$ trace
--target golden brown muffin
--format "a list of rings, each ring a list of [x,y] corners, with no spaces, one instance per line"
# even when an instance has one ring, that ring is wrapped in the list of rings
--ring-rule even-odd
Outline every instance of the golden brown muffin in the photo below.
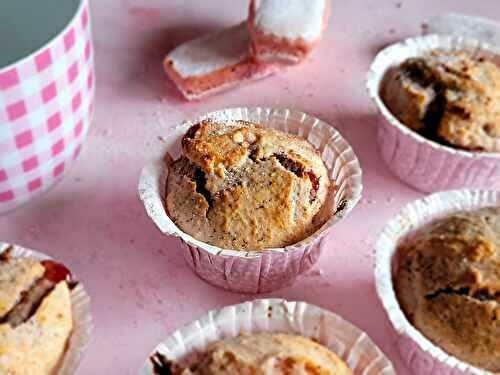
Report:
[[[65,351],[68,339],[72,329],[72,313],[69,287],[66,280],[69,275],[65,267],[52,261],[39,262],[29,257],[10,258],[7,252],[0,256],[0,374],[19,375],[51,375],[56,370]]]
[[[382,86],[381,95],[388,108],[403,124],[429,138],[454,147],[470,150],[496,152],[500,151],[500,68],[492,62],[465,52],[454,52],[434,51],[420,58],[410,58],[397,68],[389,71]]]
[[[398,249],[398,269],[395,281],[395,287],[400,304],[409,321],[428,338],[447,352],[468,363],[495,372],[500,371],[500,208],[487,208],[471,212],[460,212],[436,221]]]
[[[268,333],[245,335],[220,341],[211,345],[203,356],[194,365],[187,369],[181,369],[165,360],[161,354],[157,354],[151,358],[157,374],[192,375],[224,375],[228,374],[251,375],[354,375],[345,363],[335,354],[325,347],[305,337],[286,334]]]
[[[182,157],[169,165],[166,206],[169,216],[183,231],[204,242],[224,248],[243,250],[248,249],[254,250],[291,245],[309,236],[323,223],[314,219],[325,201],[330,183],[325,165],[313,146],[303,139],[274,130],[245,122],[226,124],[203,122],[190,128],[182,140]]]

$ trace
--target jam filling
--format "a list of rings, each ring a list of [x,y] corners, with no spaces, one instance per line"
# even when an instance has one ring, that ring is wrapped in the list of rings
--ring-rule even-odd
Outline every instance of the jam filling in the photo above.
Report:
[[[62,264],[50,260],[46,260],[41,262],[45,269],[43,277],[39,279],[27,290],[23,291],[17,304],[8,312],[4,316],[0,318],[0,324],[9,324],[14,328],[28,321],[36,312],[45,298],[49,295],[57,284],[62,281],[66,281],[71,290],[78,284],[72,278],[69,270]],[[6,262],[9,259],[4,256],[1,260]]]

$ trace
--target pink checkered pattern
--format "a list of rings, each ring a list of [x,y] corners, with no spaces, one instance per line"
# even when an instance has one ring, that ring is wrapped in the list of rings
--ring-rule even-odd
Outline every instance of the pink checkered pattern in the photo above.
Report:
[[[57,37],[46,46],[29,58],[19,63],[0,70],[0,213],[11,210],[54,185],[64,174],[81,150],[93,114],[94,92],[94,68],[90,18],[88,0],[83,0],[80,9],[68,27]]]

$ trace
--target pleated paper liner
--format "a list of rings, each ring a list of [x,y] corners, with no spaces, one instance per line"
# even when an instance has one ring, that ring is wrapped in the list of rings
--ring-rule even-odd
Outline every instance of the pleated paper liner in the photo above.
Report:
[[[334,313],[304,302],[292,302],[281,299],[261,299],[223,308],[217,311],[212,311],[200,319],[193,322],[175,332],[156,347],[151,356],[158,354],[162,355],[166,359],[182,365],[190,365],[207,349],[208,345],[216,341],[237,336],[243,332],[249,334],[267,332],[276,332],[300,335],[316,340],[331,350],[344,360],[356,375],[396,375],[391,363],[369,337],[364,332]],[[140,371],[141,375],[155,375],[153,363],[150,356]]]
[[[384,78],[388,70],[399,65],[409,58],[414,57],[424,56],[429,52],[437,49],[445,51],[467,51],[475,56],[479,55],[500,64],[500,49],[475,39],[471,39],[459,36],[435,35],[430,35],[410,38],[390,46],[380,52],[376,57],[367,75],[367,89],[378,109],[379,116],[378,127],[378,144],[383,159],[389,169],[404,182],[422,192],[433,192],[465,188],[481,188],[485,189],[500,188],[500,153],[475,152],[457,149],[440,144],[423,137],[402,124],[389,110],[384,103],[380,95],[381,88],[384,83]],[[500,138],[494,142],[500,148]]]
[[[75,288],[72,289],[70,294],[73,320],[73,329],[71,333],[65,354],[62,358],[58,369],[55,375],[71,375],[75,373],[80,363],[87,346],[93,328],[92,319],[90,312],[90,299],[82,285],[79,281]],[[28,249],[15,245],[0,242],[0,253],[10,249],[12,257],[31,257],[39,261],[48,260],[52,258],[40,252]]]
[[[423,334],[410,324],[400,307],[394,290],[393,279],[393,264],[399,244],[416,231],[434,220],[462,210],[472,210],[485,207],[500,206],[500,192],[473,190],[457,190],[437,193],[416,201],[408,205],[393,219],[387,224],[379,238],[375,248],[375,281],[378,296],[395,331],[397,345],[400,352],[409,369],[415,374],[457,375],[466,374],[486,375],[491,373],[471,366],[448,354],[428,340]]]
[[[452,35],[476,39],[489,44],[497,46],[500,46],[500,23],[493,20],[480,17],[454,13],[450,13],[433,17],[428,21],[424,23],[423,30],[424,34],[429,34]]]
[[[181,152],[181,138],[191,126],[205,119],[229,123],[240,120],[248,121],[276,129],[305,138],[317,149],[329,171],[332,186],[324,206],[319,215],[326,220],[324,225],[311,236],[291,246],[261,251],[240,251],[224,249],[201,242],[179,229],[167,214],[165,207],[165,185],[168,175],[166,165],[163,159],[153,161],[143,169],[139,185],[139,195],[149,216],[163,234],[177,237],[181,242],[186,261],[196,274],[211,284],[237,292],[256,293],[273,291],[290,284],[301,274],[308,270],[318,259],[321,249],[322,240],[331,229],[354,208],[361,196],[362,186],[361,180],[362,174],[359,163],[351,147],[337,131],[328,124],[310,115],[296,111],[261,108],[235,108],[216,111],[186,122],[171,131],[166,142],[165,153],[169,154],[175,159],[179,157]]]

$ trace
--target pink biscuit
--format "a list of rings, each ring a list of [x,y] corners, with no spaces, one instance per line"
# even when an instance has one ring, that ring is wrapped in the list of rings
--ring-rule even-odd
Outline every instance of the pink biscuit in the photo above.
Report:
[[[297,63],[304,59],[318,43],[328,23],[329,13],[329,5],[327,0],[251,0],[249,12],[249,28],[252,41],[251,52],[259,61],[277,61],[291,63]]]
[[[246,81],[256,80],[272,74],[278,70],[279,66],[275,64],[260,64],[250,57],[248,49],[250,41],[247,24],[243,23],[212,34],[207,35],[180,45],[167,55],[164,61],[164,69],[168,76],[172,79],[187,100],[198,99],[211,94],[235,87]]]

